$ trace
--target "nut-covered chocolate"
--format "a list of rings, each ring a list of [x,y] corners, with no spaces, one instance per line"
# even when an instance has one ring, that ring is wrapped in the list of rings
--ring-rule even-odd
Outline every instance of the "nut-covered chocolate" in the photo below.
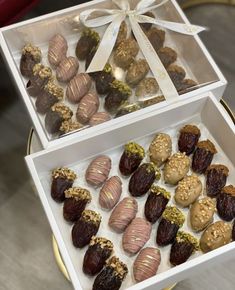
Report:
[[[111,160],[108,156],[102,155],[97,157],[89,164],[89,165],[86,171],[85,177],[87,182],[88,183],[93,186],[100,186],[105,182],[108,177],[109,173],[111,169]]]
[[[166,191],[165,189],[155,185],[152,185],[149,196],[148,197],[145,204],[145,216],[148,221],[152,223],[154,223],[160,218],[164,211],[169,201],[171,196],[170,192]]]
[[[40,62],[42,57],[41,52],[41,50],[37,47],[31,44],[27,44],[23,47],[22,51],[22,55],[20,61],[20,71],[22,75],[29,78],[32,76],[33,72],[33,68],[35,65],[36,64]]]
[[[146,60],[144,59],[139,59],[139,60],[132,62],[129,68],[128,69],[126,76],[126,81],[129,85],[133,87],[139,84],[139,82],[145,78],[149,71],[149,66]]]
[[[61,61],[65,58],[67,53],[68,47],[66,39],[60,34],[56,34],[56,35],[52,37],[49,41],[48,56],[48,60],[52,67],[57,67]]]
[[[173,243],[176,237],[178,231],[180,227],[182,227],[185,221],[185,219],[184,215],[177,207],[173,206],[167,206],[163,214],[157,230],[157,234],[156,241],[159,246],[166,246]]]
[[[124,103],[122,103],[124,104],[120,106],[115,116],[115,118],[117,118],[128,114],[136,111],[141,109],[140,105],[136,103],[129,103],[128,101]]]
[[[165,31],[159,29],[155,27],[152,27],[146,34],[149,40],[156,52],[158,52],[161,47],[162,49],[165,39]]]
[[[103,71],[99,72],[96,73],[95,79],[96,89],[97,93],[102,94],[107,94],[111,89],[111,84],[114,80],[115,79],[112,73],[112,67],[108,64],[107,63]]]
[[[91,79],[89,75],[85,73],[79,73],[81,74],[77,74],[69,83],[66,90],[66,95],[68,99],[71,103],[79,103],[82,98],[82,97],[88,93],[91,87],[92,83]]]
[[[52,72],[50,68],[38,63],[33,68],[33,74],[29,81],[27,82],[26,87],[28,94],[33,97],[36,97],[42,93],[46,84],[48,83],[51,78],[52,80]]]
[[[152,228],[151,224],[146,220],[142,218],[138,217],[132,220],[132,221],[126,229],[123,235],[122,242],[123,247],[124,251],[125,251],[130,254],[135,254],[139,252],[139,251],[146,243],[149,240]]]
[[[119,169],[123,176],[128,176],[134,172],[138,167],[145,156],[145,152],[143,147],[138,144],[134,142],[130,142],[125,145],[124,151],[120,159],[119,165]]]
[[[81,216],[82,212],[84,211],[87,204],[90,203],[91,199],[91,195],[89,191],[87,189],[79,187],[73,187],[66,190],[65,191],[65,199],[63,209],[63,215],[65,219],[66,220],[70,222],[74,222],[78,220]]]
[[[185,125],[184,127],[180,129],[180,133],[178,141],[178,147],[180,152],[185,152],[187,156],[194,152],[195,149],[199,139],[201,135],[200,130],[197,126],[193,125]]]
[[[46,114],[54,104],[60,101],[62,101],[64,95],[63,90],[64,89],[58,86],[57,86],[52,80],[48,82],[44,88],[43,92],[37,97],[35,104],[38,113],[39,112],[41,114]]]
[[[111,116],[106,112],[98,112],[93,115],[92,116],[89,121],[89,125],[94,126],[105,122],[110,120],[111,118]]]
[[[184,154],[186,153],[184,153],[179,152],[172,155],[167,162],[164,167],[164,179],[166,183],[173,185],[177,184],[180,180],[184,178],[184,176],[188,173],[190,165],[190,159],[189,157]]]
[[[151,96],[155,94],[159,91],[159,86],[157,82],[154,78],[148,77],[150,78],[145,78],[138,83],[140,84],[137,85],[135,93],[137,97],[146,97]]]
[[[76,131],[82,129],[83,125],[75,121],[73,121],[70,119],[68,120],[63,121],[61,125],[59,130],[60,130],[61,135],[70,133],[71,132]]]
[[[165,97],[162,95],[154,97],[148,97],[148,98],[141,101],[139,101],[139,102],[143,108],[154,105],[155,104],[157,104],[161,102],[165,101]]]
[[[132,92],[129,86],[121,81],[115,80],[111,85],[111,89],[108,95],[106,96],[104,106],[107,111],[112,114],[116,113],[119,108],[128,98],[131,94]]]
[[[179,83],[177,85],[177,89],[180,95],[187,93],[197,88],[198,84],[197,82],[191,79],[184,79]]]
[[[217,164],[212,164],[214,165],[210,165],[206,171],[206,189],[207,195],[211,197],[215,197],[220,193],[222,188],[226,185],[227,178],[229,171],[229,170],[225,165]]]
[[[195,175],[190,175],[192,176],[186,176],[180,181],[179,182],[177,187],[175,191],[175,197],[174,195],[175,202],[179,205],[183,207],[187,207],[193,203],[194,203],[201,193],[202,191],[202,183],[199,178],[199,177]]]
[[[193,155],[192,166],[192,170],[197,173],[201,173],[199,174],[205,173],[207,169],[211,163],[214,155],[215,153],[216,155],[217,151],[214,145],[210,140],[205,140],[207,141],[202,141],[198,142],[197,147]]]
[[[88,123],[91,117],[98,111],[99,105],[99,98],[97,94],[95,93],[90,92],[83,97],[80,102],[77,109],[76,116],[77,120],[81,123],[84,124]]]
[[[56,77],[59,82],[67,83],[68,82],[77,74],[79,66],[78,60],[74,57],[71,56],[67,57],[66,57],[61,61],[56,70]]]
[[[100,39],[99,34],[95,31],[88,28],[85,28],[79,40],[78,41],[75,52],[78,59],[81,60],[85,60],[88,55],[95,46],[96,48],[99,43]]]
[[[114,52],[114,61],[116,65],[124,69],[127,69],[134,60],[137,55],[139,51],[139,47],[137,43],[134,39],[129,38],[124,40],[123,40],[118,46]]]
[[[118,34],[115,45],[115,47],[118,47],[121,42],[125,40],[126,40],[127,36],[128,29],[127,27],[127,23],[124,21],[123,21],[120,26]]]
[[[216,203],[215,199],[211,199],[210,197],[204,197],[204,198],[197,200],[190,208],[190,213],[189,211],[191,227],[195,231],[201,231],[205,229],[209,224],[213,222],[213,219],[214,213],[216,209]]]
[[[231,241],[232,228],[232,224],[226,223],[222,221],[217,221],[206,228],[206,229],[203,233],[200,240],[200,247],[203,252],[206,253],[218,248],[227,244]]]
[[[92,290],[111,290],[109,289],[115,290],[119,290],[121,286],[123,281],[128,273],[128,269],[126,265],[122,262],[115,256],[113,256],[106,264],[104,268],[98,275],[95,279]]]
[[[182,67],[175,64],[171,64],[167,69],[167,71],[169,75],[177,90],[177,91],[180,90],[181,86],[181,84],[186,75],[186,73],[184,69]]]
[[[133,266],[133,270],[134,278],[136,282],[140,282],[145,280],[156,275],[159,266],[161,262],[161,257],[160,250],[156,248],[150,247],[146,247],[140,251],[134,262]]]
[[[171,139],[169,135],[164,133],[158,133],[151,143],[149,148],[149,152],[150,160],[159,167],[171,156],[172,150],[172,143]]]
[[[227,185],[229,186],[225,186],[218,195],[217,198],[217,211],[220,218],[226,221],[231,221],[234,217],[235,219],[235,187],[231,185]]]
[[[183,263],[187,261],[194,252],[200,249],[198,240],[195,237],[188,233],[181,231],[179,231],[174,242],[171,247],[170,256],[170,263],[175,266]]]
[[[129,184],[129,191],[132,196],[139,197],[147,193],[148,191],[151,187],[155,180],[155,179],[159,180],[161,176],[160,172],[153,163],[143,163],[133,174],[130,179]]]
[[[109,240],[105,238],[101,237],[97,237],[93,236],[91,240],[88,248],[85,254],[83,261],[83,271],[85,274],[93,276],[97,274],[101,271],[104,266],[106,261],[111,255],[113,251],[113,243]]]
[[[169,47],[163,47],[159,49],[158,52],[157,52],[160,59],[165,68],[166,68],[177,60],[177,55],[176,51]]]
[[[73,245],[77,248],[82,248],[90,243],[92,236],[95,236],[98,232],[101,221],[101,215],[98,213],[94,211],[90,210],[84,210],[80,218],[74,225],[72,229],[72,237]]]
[[[62,103],[55,103],[47,113],[45,117],[45,126],[48,133],[53,134],[59,133],[61,126],[64,120],[65,121],[71,119],[73,113],[70,109],[70,108],[66,106]]]
[[[135,217],[137,213],[138,209],[138,204],[136,200],[134,198],[130,197],[126,197],[120,202],[118,204],[114,209],[109,219],[109,226],[115,231],[119,233],[123,232]]]
[[[65,199],[65,191],[70,188],[72,187],[73,183],[77,176],[76,176],[75,172],[69,169],[64,167],[59,167],[61,168],[57,168],[52,171],[52,177],[51,192],[51,196],[55,201],[59,202],[63,202]]]
[[[110,210],[116,205],[120,198],[122,191],[122,183],[121,179],[117,176],[113,176],[107,180],[100,191],[99,198],[99,203],[103,209],[104,208]]]

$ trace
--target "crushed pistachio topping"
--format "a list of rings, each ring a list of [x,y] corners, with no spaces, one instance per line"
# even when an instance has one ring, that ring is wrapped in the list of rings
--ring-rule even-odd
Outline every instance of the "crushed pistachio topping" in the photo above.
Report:
[[[232,185],[227,185],[229,186],[225,186],[222,190],[222,192],[230,195],[235,196],[235,187]]]
[[[221,173],[223,174],[227,176],[228,176],[229,172],[229,170],[225,165],[219,164],[212,164],[214,165],[210,165],[207,170],[207,172],[214,169],[214,170],[219,171],[223,172]]]
[[[130,142],[125,145],[125,151],[127,154],[128,155],[133,155],[131,154],[138,155],[143,159],[145,156],[145,151],[143,147],[138,144],[134,142]]]
[[[103,71],[107,73],[112,73],[112,68],[110,64],[108,63],[107,63],[104,68]]]
[[[162,217],[167,220],[171,222],[172,223],[176,224],[180,227],[182,227],[184,223],[185,219],[184,215],[177,207],[173,206],[167,206],[164,212],[163,213]]]
[[[93,236],[91,240],[89,245],[92,246],[98,244],[99,244],[102,249],[105,248],[106,248],[112,251],[114,246],[113,247],[113,243],[109,240],[105,238],[101,237],[97,237]]]
[[[129,104],[128,102],[124,102],[120,108],[119,109],[117,113],[117,115],[121,113],[121,114],[130,113],[134,112],[140,109],[141,109],[140,105],[136,103],[134,104]]]
[[[187,133],[191,133],[197,135],[199,135],[200,138],[201,133],[200,135],[200,130],[197,126],[193,125],[185,125],[185,126],[179,131],[183,133],[183,132]]]
[[[190,234],[183,231],[178,231],[176,238],[176,240],[178,243],[182,243],[184,242],[192,244],[194,246],[194,250],[196,251],[200,250],[199,243],[198,239],[197,239],[193,236]]]
[[[75,122],[70,119],[68,120],[64,120],[66,121],[62,122],[62,124],[60,128],[60,131],[64,133],[68,133],[82,128],[83,126],[83,125],[75,121]]]
[[[63,88],[58,86],[52,81],[51,80],[46,84],[45,89],[46,91],[57,98],[58,100],[58,101],[63,99],[64,95]]]
[[[181,200],[188,200],[191,194],[192,188],[196,188],[197,186],[201,184],[201,182],[199,178],[195,175],[191,175],[193,176],[187,176],[182,179],[184,180],[179,181],[178,186],[176,190],[179,192],[180,192],[180,196]]]
[[[217,152],[217,151],[214,145],[211,141],[207,139],[208,140],[198,142],[197,147],[200,148],[210,151],[212,154],[216,154]]]
[[[123,82],[118,80],[114,80],[111,84],[111,88],[114,89],[116,89],[122,93],[129,96],[132,94],[132,90],[131,89],[128,85]]]
[[[61,114],[64,120],[68,120],[72,118],[73,113],[70,109],[70,108],[66,106],[62,103],[58,103],[54,104],[51,108],[52,111],[57,112]]]
[[[155,178],[156,180],[160,180],[161,176],[161,172],[160,169],[155,166]]]
[[[89,202],[90,202],[92,198],[89,190],[85,189],[86,188],[77,187],[73,187],[66,190],[65,191],[65,197],[68,198],[73,198],[78,201],[79,200],[85,200]]]
[[[34,59],[34,60],[39,62],[41,59],[41,51],[38,47],[34,46],[33,45],[29,43],[30,44],[27,44],[23,47],[22,52],[24,55],[28,53],[32,55]]]
[[[92,210],[84,210],[82,213],[82,214],[81,218],[88,222],[91,222],[95,224],[99,225],[101,221],[101,215],[98,213]]]
[[[82,33],[82,36],[89,37],[93,39],[98,43],[100,42],[100,38],[99,34],[95,31],[89,28],[85,28]]]
[[[113,268],[114,272],[114,274],[120,278],[122,280],[124,280],[128,272],[128,269],[126,265],[122,262],[115,256],[112,257],[112,258],[107,261],[107,266]]]
[[[65,167],[61,167],[54,169],[52,172],[52,176],[54,179],[58,178],[62,178],[74,181],[75,180],[77,176],[75,172]]]
[[[169,192],[165,189],[161,187],[154,185],[152,185],[150,190],[151,192],[152,193],[153,193],[157,195],[162,195],[169,200],[170,200],[171,196],[170,192]]]

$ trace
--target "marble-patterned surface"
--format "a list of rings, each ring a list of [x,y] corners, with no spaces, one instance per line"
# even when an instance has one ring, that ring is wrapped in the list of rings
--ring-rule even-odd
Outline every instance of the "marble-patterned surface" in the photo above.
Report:
[[[47,221],[39,200],[34,193],[23,157],[26,153],[27,138],[31,124],[30,120],[22,102],[19,97],[1,59],[0,60],[0,130],[1,134],[0,143],[0,158],[1,162],[0,173],[0,290],[32,290],[52,289],[61,290],[72,289],[71,285],[62,275],[56,265],[52,250],[50,226]],[[234,97],[235,85],[234,79],[235,75],[234,60],[235,42],[233,25],[235,17],[235,7],[215,5],[208,5],[194,8],[186,11],[189,18],[194,23],[210,27],[210,32],[205,33],[201,36],[225,75],[229,79],[229,84],[224,96],[233,110],[235,111],[235,101]],[[235,278],[234,273],[235,259],[227,263],[218,265],[199,274],[195,272],[195,276],[179,283],[175,289],[182,290],[222,290],[234,290]],[[43,0],[31,13],[26,16],[27,18],[73,5],[79,2],[74,0],[58,1],[54,0],[48,1]]]

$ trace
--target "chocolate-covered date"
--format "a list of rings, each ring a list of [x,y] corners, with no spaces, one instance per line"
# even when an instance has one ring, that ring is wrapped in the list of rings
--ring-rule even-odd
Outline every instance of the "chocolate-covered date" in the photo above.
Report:
[[[97,111],[99,107],[99,99],[97,94],[95,93],[89,93],[83,97],[79,104],[77,109],[76,116],[77,120],[81,123],[84,124],[88,123],[90,119]]]
[[[59,82],[63,82],[65,83],[70,81],[77,73],[79,66],[79,64],[76,58],[71,56],[67,57],[66,57],[61,61],[56,70],[56,77]]]
[[[60,34],[56,34],[56,35],[52,37],[49,41],[48,56],[48,60],[52,67],[57,67],[61,61],[65,58],[67,53],[68,47],[66,39]]]

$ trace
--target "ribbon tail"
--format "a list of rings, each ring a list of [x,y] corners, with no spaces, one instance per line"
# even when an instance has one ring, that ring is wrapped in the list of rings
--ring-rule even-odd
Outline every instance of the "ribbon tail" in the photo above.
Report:
[[[126,17],[126,15],[124,14],[118,14],[113,20],[113,21],[108,27],[105,32],[100,44],[86,72],[86,73],[90,73],[98,71],[102,71],[107,63],[116,42],[120,26],[122,22]]]
[[[132,29],[135,36],[142,52],[145,57],[154,76],[157,81],[162,92],[166,100],[169,101],[175,99],[179,96],[177,91],[173,83],[168,74],[161,61],[147,37],[142,30],[134,16],[130,15],[129,18]]]
[[[207,28],[201,26],[188,24],[182,23],[173,22],[155,19],[154,18],[143,15],[136,15],[136,18],[137,22],[142,23],[151,23],[170,30],[187,35],[191,35],[192,36],[196,35],[201,32],[207,29]]]

